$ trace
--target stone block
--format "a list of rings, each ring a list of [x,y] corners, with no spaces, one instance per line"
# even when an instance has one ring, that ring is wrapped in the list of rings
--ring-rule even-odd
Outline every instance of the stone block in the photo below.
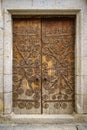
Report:
[[[81,5],[85,3],[80,0],[76,1],[72,1],[68,0],[67,1],[63,0],[62,1],[60,0],[55,0],[56,2],[56,6],[60,8],[65,8],[65,10],[67,6],[67,9],[73,8],[71,9],[76,9],[78,5],[78,8],[82,8],[83,6]],[[80,2],[81,2],[81,3],[80,4]]]
[[[82,95],[87,94],[87,76],[75,76],[75,93],[78,94],[84,94]]]
[[[0,1],[0,16],[1,14],[1,0]]]
[[[11,74],[12,72],[12,27],[11,24],[12,26],[11,21],[11,17],[9,13],[7,12],[5,12],[5,27],[4,40],[4,74]]]
[[[86,37],[86,39],[85,39],[84,40],[82,44],[83,44],[82,47],[82,55],[83,57],[87,57],[87,37],[86,35],[84,38]],[[87,30],[86,33],[85,35],[87,34]],[[86,24],[85,28],[86,26],[87,26]],[[87,29],[87,28],[86,28],[86,29]]]
[[[21,3],[20,0],[14,0],[16,1],[12,0],[11,1],[9,0],[3,0],[2,3],[2,8],[7,9],[5,8],[16,9],[29,9],[29,7],[32,7],[32,1],[34,0],[28,0],[24,1],[26,0],[21,0]]]
[[[10,114],[12,111],[12,92],[8,92],[10,93],[4,93],[4,113],[6,114]]]
[[[0,74],[3,74],[3,55],[1,55],[0,58]]]
[[[78,130],[87,130],[87,125],[79,125],[78,128]]]
[[[7,35],[9,34],[6,34],[4,45],[4,54],[5,56],[9,56],[12,55],[12,40],[9,35],[11,34]]]
[[[0,92],[0,114],[3,113],[3,94],[4,93]]]
[[[3,55],[3,29],[4,31],[3,26],[3,18],[4,17],[0,16],[0,56]]]
[[[8,125],[0,125],[0,130],[12,130],[12,126]]]
[[[29,125],[18,125],[14,126],[14,129],[12,130],[76,130],[76,127],[72,126],[68,125],[70,126],[62,126],[55,124],[32,124],[34,125],[31,124]]]
[[[12,92],[12,75],[4,75],[4,92]]]
[[[6,75],[12,74],[12,56],[10,55],[6,55],[8,56],[4,56],[4,74],[8,74]]]
[[[80,55],[79,57],[75,57],[75,75],[79,76],[80,74],[81,76],[81,60]]]
[[[81,57],[81,75],[86,75],[87,77],[87,57]]]
[[[83,109],[84,109],[84,113],[87,113],[87,94],[85,95],[84,96],[84,102],[83,100],[84,104]]]
[[[0,48],[0,55],[1,56],[3,56],[3,48]],[[3,45],[0,46],[1,47]]]
[[[81,76],[81,89],[82,87],[81,91],[83,94],[87,94],[87,75],[85,76]]]
[[[16,1],[12,0],[11,1],[9,0],[3,0],[2,3],[2,8],[4,9],[8,8],[6,9],[10,8],[8,9],[27,9],[32,8],[32,5],[34,5],[34,7],[39,9],[40,8],[44,8],[48,7],[54,9],[52,8],[56,9],[54,8],[61,9],[84,9],[86,6],[86,2],[81,0],[76,1],[66,0],[68,1],[62,0],[64,1],[58,0],[50,0],[50,3],[49,0],[25,0],[27,1],[21,0],[21,2],[20,4],[20,0],[14,0]],[[14,5],[13,3],[14,1]]]
[[[5,19],[4,20],[4,26],[5,34],[4,32],[5,38],[6,38],[8,38],[8,40],[6,39],[5,39],[6,42],[6,40],[9,41],[10,38],[11,40],[12,38],[12,21],[11,14],[7,11],[5,9],[4,15]]]
[[[0,74],[0,92],[3,92],[3,74]]]
[[[76,94],[75,97],[75,110],[76,112],[81,114],[82,112],[83,114],[83,95],[79,94]]]
[[[4,30],[3,29],[3,16],[0,15],[0,31]]]
[[[38,1],[34,0],[33,1],[33,8],[54,8],[55,6],[55,0],[50,0],[50,3],[49,0],[36,0]]]
[[[75,76],[75,94],[81,94],[82,92],[81,80],[81,76]]]

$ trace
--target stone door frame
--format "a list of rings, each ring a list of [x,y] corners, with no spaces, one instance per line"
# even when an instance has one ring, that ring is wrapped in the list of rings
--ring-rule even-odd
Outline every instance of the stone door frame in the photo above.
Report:
[[[11,115],[12,118],[26,118],[30,119],[32,118],[37,119],[39,116],[41,119],[46,117],[46,119],[49,118],[51,119],[52,116],[52,119],[59,119],[64,117],[66,119],[72,118],[73,120],[74,116],[72,115],[66,115],[65,117],[62,115],[57,116],[59,115],[51,116],[53,115],[48,116],[42,115],[23,115],[16,115],[13,113],[12,106],[12,66],[13,48],[13,43],[12,38],[13,40],[12,33],[12,15],[76,15],[76,28],[75,45],[75,111],[74,115],[81,114],[83,114],[83,90],[82,79],[80,75],[81,75],[81,43],[83,42],[82,35],[82,19],[82,15],[80,10],[57,10],[59,9],[51,10],[33,10],[35,9],[27,10],[20,10],[7,9],[4,13],[4,114],[7,115]]]

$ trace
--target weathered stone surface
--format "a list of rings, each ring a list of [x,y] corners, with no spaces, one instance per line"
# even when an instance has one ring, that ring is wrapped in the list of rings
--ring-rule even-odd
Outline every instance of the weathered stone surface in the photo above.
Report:
[[[81,92],[85,95],[87,95],[87,75],[83,75],[85,76],[81,76],[82,81],[81,79],[82,86],[81,84],[82,88],[81,87],[82,91]]]
[[[3,33],[4,29],[3,28],[3,18],[1,10],[1,0],[0,1],[0,114],[4,113],[3,112]]]
[[[3,111],[3,101],[4,100],[0,99],[0,113],[4,112]]]
[[[80,125],[82,126],[78,126],[78,130],[87,130],[87,125]]]
[[[87,75],[87,57],[82,57],[81,60],[81,67],[82,65],[81,71],[81,75]],[[86,80],[87,80],[87,79],[86,78]]]
[[[10,93],[4,93],[4,114],[11,114],[12,110],[12,92],[8,92]]]
[[[0,92],[3,92],[3,74],[0,74]]]
[[[22,125],[14,126],[14,130],[76,130],[76,127],[72,126],[66,127],[68,126],[64,126],[54,125],[56,124],[50,125],[46,124],[44,125],[42,124],[38,125],[40,124],[37,124],[33,125]]]
[[[80,76],[81,74],[81,66],[80,61],[81,63],[80,58],[80,56],[76,56],[78,57],[75,57],[75,70],[76,68],[75,73],[76,76]]]
[[[8,74],[10,75],[4,75],[4,84],[5,88],[4,86],[4,92],[8,92],[6,93],[12,92],[12,74]]]
[[[0,58],[0,74],[3,74],[3,55],[1,55]]]
[[[0,126],[0,130],[12,130],[12,127],[11,126],[3,125],[5,126]]]
[[[84,108],[84,113],[87,113],[87,94],[84,94],[84,102],[83,100]]]
[[[1,0],[0,1],[0,11],[1,9]]]
[[[82,46],[82,55],[83,57],[87,57],[87,39],[84,35],[84,44]],[[87,28],[85,30],[85,32],[87,32]],[[87,26],[87,24],[85,25],[86,26]],[[85,33],[85,35],[86,35],[86,34]]]
[[[76,130],[76,127],[74,126],[69,126],[69,128],[66,124],[66,126],[62,126],[54,124],[53,125],[45,124],[47,125],[40,124],[36,124],[22,125],[24,124],[20,125],[14,125],[8,124],[10,125],[3,124],[2,126],[0,123],[0,130]],[[81,130],[82,130],[82,129],[81,128]],[[85,129],[84,128],[84,130],[85,130]]]
[[[77,113],[81,114],[79,113],[83,113],[83,107],[82,109],[83,103],[83,95],[81,94],[76,94],[75,97],[75,111],[76,109]]]
[[[12,8],[17,9],[23,9],[27,8],[25,9],[34,8],[52,8],[56,9],[54,8],[60,9],[64,8],[64,9],[68,8],[67,9],[73,8],[71,9],[77,9],[77,5],[79,9],[82,8],[84,8],[86,5],[86,1],[83,2],[82,0],[75,1],[67,0],[68,1],[62,0],[64,1],[58,0],[50,0],[50,3],[49,0],[26,0],[26,2],[23,0],[21,0],[21,4],[20,5],[20,0],[15,0],[15,3],[14,0],[9,1],[11,0],[3,0],[2,3],[4,9],[5,7],[5,9],[7,8],[14,9]],[[14,5],[13,3],[14,1]]]
[[[16,8],[21,9],[21,8],[23,9],[27,8],[26,9],[32,6],[32,0],[26,0],[26,2],[25,4],[25,0],[21,0],[21,2],[20,4],[20,0],[14,0],[16,1],[12,0],[9,1],[10,0],[6,0],[2,2],[2,8],[7,8],[14,9],[14,8],[18,9]]]
[[[75,85],[76,86],[75,89],[75,94],[81,94],[82,93],[81,82],[81,76],[77,75],[75,77],[76,80]]]
[[[0,92],[0,114],[3,113],[3,94],[4,93]]]
[[[10,16],[9,12],[6,12],[4,13],[5,19],[4,23],[5,21],[5,27],[4,40],[4,74],[12,74],[12,27],[11,14]]]

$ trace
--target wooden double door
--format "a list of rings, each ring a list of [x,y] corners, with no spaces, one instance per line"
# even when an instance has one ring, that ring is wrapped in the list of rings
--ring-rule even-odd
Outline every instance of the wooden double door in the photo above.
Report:
[[[73,17],[51,17],[47,18],[13,18],[13,109],[15,113],[30,114],[59,114],[72,113],[74,109],[74,61],[75,31],[75,18]]]

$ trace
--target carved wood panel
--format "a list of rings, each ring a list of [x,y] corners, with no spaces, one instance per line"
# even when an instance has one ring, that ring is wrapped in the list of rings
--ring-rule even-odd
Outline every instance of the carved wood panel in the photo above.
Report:
[[[17,113],[41,113],[41,24],[40,19],[14,19],[13,22],[13,104],[14,112]]]
[[[13,108],[15,113],[26,113],[33,114],[31,113],[59,114],[72,113],[74,108],[74,52],[75,26],[75,22],[74,18],[61,17],[58,17],[54,18],[29,18],[13,19]]]
[[[58,113],[71,113],[73,112],[74,104],[74,39],[75,31],[74,26],[75,28],[74,21],[75,20],[68,18],[52,18],[48,19],[43,19],[42,22],[42,81],[43,79],[42,85],[43,103],[43,113],[57,114]]]

